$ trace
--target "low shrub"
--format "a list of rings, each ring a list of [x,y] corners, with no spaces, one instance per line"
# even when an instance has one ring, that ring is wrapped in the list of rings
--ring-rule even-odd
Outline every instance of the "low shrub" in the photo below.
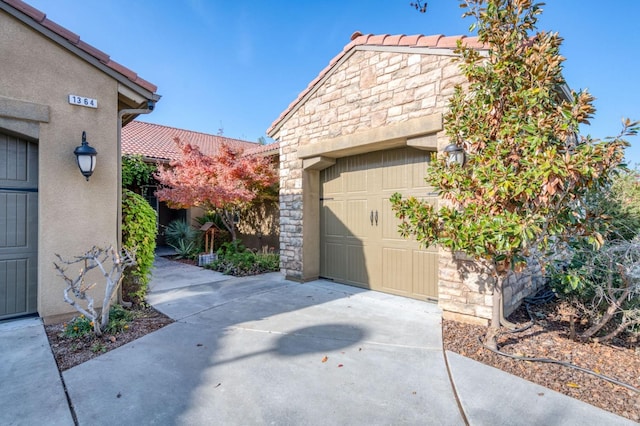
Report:
[[[574,309],[576,317],[587,320],[589,327],[577,336],[582,340],[592,339],[597,342],[605,342],[611,340],[621,333],[637,329],[640,324],[640,234],[635,239],[606,241],[601,249],[595,249],[585,244],[571,246],[571,257],[569,261],[549,265],[548,269],[551,286],[559,296],[565,298]]]
[[[187,243],[192,241],[196,241],[198,236],[198,232],[184,220],[173,220],[165,229],[164,234],[167,242],[170,246],[174,247],[180,244],[181,241]]]
[[[203,244],[202,233],[197,230],[184,221],[180,220],[175,220],[170,223],[165,230],[165,237],[168,244],[175,249],[178,259],[184,258],[189,259],[196,259],[199,253],[201,253],[203,249]]]
[[[238,240],[231,242],[222,244],[221,248],[217,251],[217,259],[206,267],[221,272],[228,275],[241,276],[255,275],[279,270],[279,255],[275,253],[271,253],[257,254],[247,248]]]
[[[200,251],[194,241],[183,240],[179,240],[177,245],[172,246],[176,253],[176,259],[193,259],[197,256]]]
[[[134,316],[132,312],[127,310],[120,305],[113,305],[109,311],[109,321],[107,326],[105,332],[113,334],[127,330],[131,321],[133,320]],[[62,336],[69,338],[81,338],[95,334],[94,333],[94,325],[92,321],[83,315],[79,315],[64,325]]]
[[[93,334],[94,328],[93,321],[83,315],[78,316],[73,318],[69,323],[64,324],[63,336],[70,338],[80,338],[89,335]]]
[[[110,310],[109,321],[105,331],[109,333],[113,334],[125,331],[129,328],[129,325],[134,318],[134,314],[130,311],[125,309],[120,305],[113,305]]]
[[[279,254],[275,253],[260,253],[256,255],[256,262],[259,268],[268,271],[278,271],[279,269],[280,259]]]

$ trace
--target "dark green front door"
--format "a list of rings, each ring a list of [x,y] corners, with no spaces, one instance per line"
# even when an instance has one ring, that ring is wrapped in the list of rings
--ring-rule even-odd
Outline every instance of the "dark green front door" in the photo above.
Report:
[[[0,320],[30,314],[37,313],[37,224],[38,194],[37,190],[38,178],[38,148],[37,144],[0,132]]]

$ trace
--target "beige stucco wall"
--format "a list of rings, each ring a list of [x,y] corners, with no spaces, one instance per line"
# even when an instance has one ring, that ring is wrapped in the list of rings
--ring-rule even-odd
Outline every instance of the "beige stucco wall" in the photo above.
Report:
[[[105,246],[116,244],[117,192],[117,110],[118,82],[91,65],[6,14],[0,10],[0,97],[33,103],[48,107],[49,122],[39,122],[38,265],[38,313],[47,320],[74,310],[62,300],[64,283],[55,273],[52,265],[57,253],[66,258],[82,254],[94,245]],[[87,140],[98,152],[97,165],[94,173],[88,183],[76,167],[73,151],[81,142],[82,131],[87,131]],[[73,94],[98,99],[98,109],[75,106],[68,103],[68,94]],[[99,301],[104,288],[100,284],[94,292]],[[91,279],[102,283],[100,275],[94,274]],[[21,121],[14,117],[11,121]]]

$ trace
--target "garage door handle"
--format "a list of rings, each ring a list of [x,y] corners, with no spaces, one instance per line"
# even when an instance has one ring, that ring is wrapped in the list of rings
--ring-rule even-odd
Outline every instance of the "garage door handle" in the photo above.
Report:
[[[370,216],[371,226],[373,226],[374,216],[373,210],[370,212]]]
[[[375,223],[377,227],[378,225],[378,212],[376,209],[375,214]]]

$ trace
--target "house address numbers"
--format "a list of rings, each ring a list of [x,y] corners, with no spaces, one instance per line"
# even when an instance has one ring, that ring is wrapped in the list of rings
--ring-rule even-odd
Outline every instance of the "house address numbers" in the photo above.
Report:
[[[68,98],[68,102],[73,105],[83,106],[86,107],[93,108],[97,108],[98,104],[97,99],[90,98],[76,95],[70,94]]]

